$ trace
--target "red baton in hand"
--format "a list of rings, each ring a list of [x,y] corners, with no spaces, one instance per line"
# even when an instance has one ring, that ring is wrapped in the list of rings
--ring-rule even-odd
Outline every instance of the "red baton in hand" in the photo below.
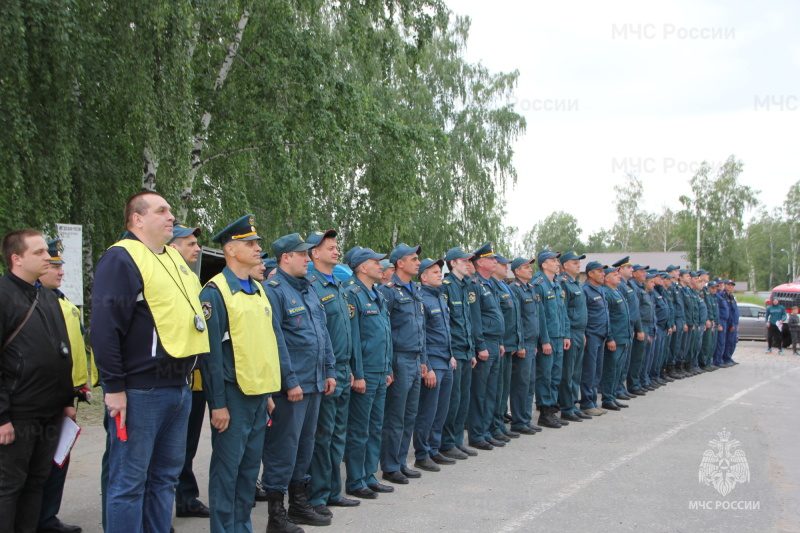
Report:
[[[124,442],[128,440],[127,431],[127,427],[120,427],[121,423],[121,415],[118,413],[115,417],[114,416],[117,430],[117,435],[120,440]]]

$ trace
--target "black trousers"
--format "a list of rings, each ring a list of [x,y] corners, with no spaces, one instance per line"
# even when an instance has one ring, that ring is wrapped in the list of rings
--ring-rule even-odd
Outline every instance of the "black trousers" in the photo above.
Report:
[[[51,471],[54,454],[58,442],[63,414],[48,417],[12,420],[16,438],[12,444],[0,445],[0,518],[0,533],[32,533],[36,531],[39,518],[43,487]]]
[[[60,509],[66,479],[70,460],[69,456],[61,468],[54,462],[51,463],[51,471],[43,487],[42,500],[38,525],[37,529],[40,530],[51,528],[58,524],[58,520],[57,515]]]
[[[203,391],[192,391],[192,403],[187,430],[186,453],[184,466],[180,474],[175,496],[176,509],[180,511],[187,511],[198,506],[199,488],[193,470],[193,463],[198,447],[202,429],[206,406],[205,395]]]
[[[770,323],[769,325],[767,339],[768,345],[768,349],[775,347],[782,350],[782,334],[779,328],[774,324]]]

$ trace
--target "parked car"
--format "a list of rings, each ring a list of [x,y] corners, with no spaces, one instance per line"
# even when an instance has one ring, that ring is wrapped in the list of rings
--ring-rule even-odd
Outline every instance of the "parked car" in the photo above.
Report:
[[[764,306],[749,303],[737,302],[740,316],[738,338],[741,340],[766,340],[765,318],[766,314]]]

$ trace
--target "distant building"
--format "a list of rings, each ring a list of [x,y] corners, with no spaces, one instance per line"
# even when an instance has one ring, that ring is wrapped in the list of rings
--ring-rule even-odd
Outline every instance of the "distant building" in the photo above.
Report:
[[[622,252],[600,253],[586,253],[587,258],[581,261],[581,271],[584,270],[586,263],[593,261],[597,261],[604,265],[610,265],[622,258],[629,255],[631,264],[639,264],[663,270],[670,265],[675,265],[681,268],[693,269],[694,265],[689,265],[688,252],[684,251],[671,251],[669,252]]]

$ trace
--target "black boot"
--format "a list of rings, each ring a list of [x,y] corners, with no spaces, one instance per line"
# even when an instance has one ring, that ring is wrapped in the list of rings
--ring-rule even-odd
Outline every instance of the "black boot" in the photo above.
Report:
[[[267,495],[269,520],[265,533],[304,533],[304,530],[296,525],[288,519],[284,503],[284,494],[274,491],[269,491]]]
[[[306,492],[306,484],[297,484],[289,486],[289,503],[288,516],[291,521],[297,524],[305,524],[317,526],[325,526],[331,524],[331,517],[319,514],[314,509],[308,502]]]
[[[666,383],[674,382],[675,380],[668,375],[668,368],[670,367],[665,367],[661,372],[660,379]]]
[[[563,427],[555,418],[550,411],[550,407],[542,405],[539,407],[540,415],[537,424],[540,426],[557,429]]]

